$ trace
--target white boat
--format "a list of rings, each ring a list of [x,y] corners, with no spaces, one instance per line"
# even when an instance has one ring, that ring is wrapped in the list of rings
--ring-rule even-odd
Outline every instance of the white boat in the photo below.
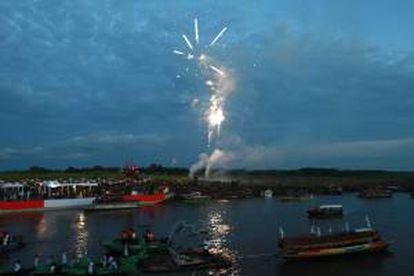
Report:
[[[62,183],[57,181],[44,181],[46,182],[41,182],[34,188],[38,190],[34,194],[32,187],[19,183],[4,183],[0,185],[0,192],[2,199],[0,202],[0,213],[22,211],[45,210],[72,208],[84,207],[85,206],[92,205],[95,199],[94,190],[99,185],[94,182]]]
[[[273,191],[269,189],[268,189],[264,191],[264,197],[267,198],[272,198],[273,196]]]

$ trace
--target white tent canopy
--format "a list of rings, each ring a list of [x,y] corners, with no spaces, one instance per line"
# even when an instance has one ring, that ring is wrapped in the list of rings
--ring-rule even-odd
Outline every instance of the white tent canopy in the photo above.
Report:
[[[43,182],[43,184],[44,186],[49,188],[68,187],[94,187],[98,186],[98,183],[94,182],[88,182],[70,183],[62,183],[58,181],[47,181]]]
[[[26,186],[25,185],[20,183],[4,183],[0,184],[0,189],[18,188],[22,188]]]

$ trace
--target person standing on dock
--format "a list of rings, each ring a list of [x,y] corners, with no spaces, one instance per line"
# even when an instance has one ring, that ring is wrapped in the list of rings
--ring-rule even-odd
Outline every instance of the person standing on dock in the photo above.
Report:
[[[61,258],[61,264],[62,266],[66,266],[67,264],[67,256],[66,252],[63,252]]]
[[[89,262],[88,267],[88,273],[89,275],[93,275],[94,273],[94,263],[93,262]]]
[[[129,255],[129,245],[126,243],[124,243],[124,257],[128,257]]]
[[[136,233],[134,229],[131,229],[131,238],[132,242],[134,242],[137,236]]]
[[[115,270],[114,271],[118,269],[118,265],[115,259],[111,257],[110,256],[111,261],[110,259],[109,267],[111,270]]]
[[[155,239],[155,237],[152,231],[148,229],[147,229],[144,236],[145,237],[145,241],[148,243],[152,243]]]
[[[38,266],[40,262],[40,259],[39,254],[36,254],[34,259],[33,266],[34,264],[34,268],[35,270]]]
[[[16,262],[14,264],[13,268],[13,272],[18,273],[19,271],[20,273],[22,268],[20,260],[16,260]]]
[[[107,268],[108,260],[107,256],[105,253],[102,258],[102,266],[103,268]]]
[[[3,238],[3,246],[7,246],[8,245],[10,240],[10,236],[9,233],[6,233]]]

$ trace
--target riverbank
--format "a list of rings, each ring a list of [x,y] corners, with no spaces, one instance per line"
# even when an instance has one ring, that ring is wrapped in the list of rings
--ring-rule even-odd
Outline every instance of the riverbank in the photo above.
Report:
[[[184,168],[168,168],[158,167],[154,168],[141,169],[138,178],[143,179],[149,179],[156,184],[168,183],[177,194],[195,191],[200,191],[215,198],[226,197],[244,197],[259,196],[265,189],[270,189],[276,194],[288,194],[294,192],[321,194],[330,194],[333,188],[348,192],[357,192],[368,189],[391,189],[395,191],[412,192],[414,188],[414,172],[371,171],[353,170],[315,169],[254,171],[240,170],[232,170],[224,172],[215,171],[208,180],[200,175],[193,179],[188,176],[188,170]],[[0,172],[0,180],[7,182],[21,182],[29,184],[38,181],[48,180],[71,181],[95,181],[102,184],[122,181],[125,177],[120,168],[109,168],[96,166],[96,167],[80,169],[70,168],[63,170],[51,170],[40,168],[34,168],[24,171],[14,171]]]

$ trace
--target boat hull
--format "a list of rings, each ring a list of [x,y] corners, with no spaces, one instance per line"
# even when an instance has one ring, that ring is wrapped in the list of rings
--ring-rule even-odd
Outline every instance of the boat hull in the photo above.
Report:
[[[59,199],[36,200],[18,201],[0,201],[0,213],[20,212],[29,211],[41,211],[61,209],[79,208],[85,206],[92,205],[96,197],[89,197],[87,198],[81,198]]]
[[[121,199],[125,202],[138,202],[141,206],[150,205],[154,205],[162,202],[172,197],[173,196],[172,194],[158,193],[159,194],[137,195],[124,195]]]
[[[343,215],[343,210],[326,210],[316,209],[312,209],[307,211],[308,215],[309,218],[313,218],[320,219],[329,218],[342,217]]]
[[[384,251],[389,247],[389,243],[383,241],[375,242],[357,245],[334,248],[308,249],[310,250],[299,251],[295,253],[282,253],[282,257],[287,260],[305,260],[321,258],[338,256],[358,254],[365,253],[374,253]]]
[[[86,211],[104,211],[117,210],[134,209],[140,206],[140,203],[130,202],[122,202],[122,203],[102,204],[96,204],[88,206],[83,209]]]

